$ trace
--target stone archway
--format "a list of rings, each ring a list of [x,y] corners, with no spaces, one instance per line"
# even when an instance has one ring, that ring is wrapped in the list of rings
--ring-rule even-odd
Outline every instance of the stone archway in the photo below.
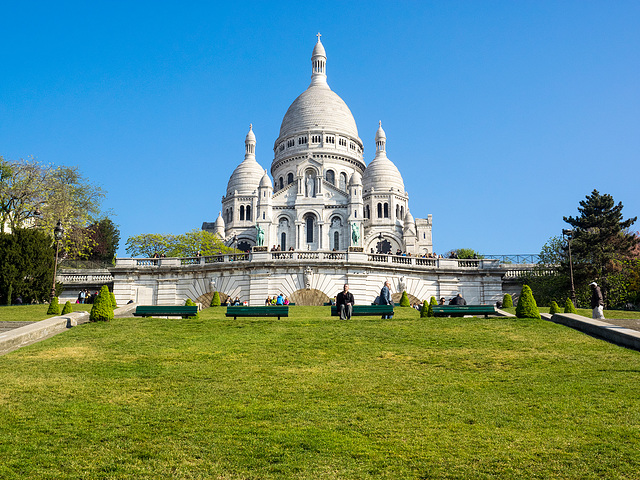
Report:
[[[203,308],[206,308],[210,306],[212,300],[214,295],[214,291],[210,291],[198,297],[195,301],[197,303],[201,303]],[[222,304],[226,303],[229,296],[225,293],[219,292],[220,300]]]
[[[408,293],[407,294],[410,304],[413,304],[412,305],[416,303],[422,304],[424,302],[413,295]],[[402,292],[398,293],[393,293],[392,296],[392,301],[397,305],[399,305],[402,296]],[[430,300],[430,296],[427,300],[428,301]]]
[[[329,297],[323,292],[319,290],[315,289],[301,289],[292,293],[289,297],[290,302],[297,305],[306,306],[323,306],[324,304],[329,302]]]

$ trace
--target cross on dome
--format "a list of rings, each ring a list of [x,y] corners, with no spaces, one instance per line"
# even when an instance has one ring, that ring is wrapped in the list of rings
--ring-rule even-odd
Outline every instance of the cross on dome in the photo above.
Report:
[[[322,37],[321,33],[318,32],[316,36],[318,37],[317,43],[318,42],[319,44],[320,40],[321,35]]]

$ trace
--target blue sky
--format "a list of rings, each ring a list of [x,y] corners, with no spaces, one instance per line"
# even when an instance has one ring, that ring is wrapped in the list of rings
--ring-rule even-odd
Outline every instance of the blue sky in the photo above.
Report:
[[[183,233],[216,219],[230,174],[243,159],[245,135],[251,122],[257,138],[257,161],[269,170],[273,145],[288,106],[310,84],[310,55],[319,30],[326,50],[329,86],[350,106],[364,144],[367,164],[373,159],[379,119],[387,133],[387,153],[403,175],[412,214],[421,219],[432,213],[434,251],[471,247],[485,254],[537,253],[546,240],[564,229],[563,215],[576,215],[578,203],[595,188],[623,202],[625,218],[640,214],[640,1],[538,1],[345,2],[49,2],[5,1],[0,4],[0,154],[9,160],[34,155],[40,162],[80,167],[81,172],[108,192],[103,208],[112,210],[121,231],[121,256],[127,237],[142,233]]]

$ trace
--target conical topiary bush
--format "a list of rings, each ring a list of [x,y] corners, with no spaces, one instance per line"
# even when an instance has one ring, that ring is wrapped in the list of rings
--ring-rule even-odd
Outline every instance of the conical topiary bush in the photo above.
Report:
[[[553,315],[557,313],[561,313],[561,310],[557,303],[558,302],[552,301],[550,305],[550,307],[549,314]]]
[[[103,285],[98,296],[94,300],[93,306],[90,313],[90,321],[94,322],[101,321],[107,321],[112,320],[114,316],[110,294],[107,286]]]
[[[221,302],[219,292],[215,291],[210,304],[210,307],[214,307],[222,305],[221,304]]]
[[[113,310],[117,308],[117,303],[116,301],[114,292],[110,292],[110,298]]]
[[[511,295],[509,294],[504,294],[503,299],[503,308],[509,308],[513,307],[513,300]]]
[[[196,306],[196,305],[189,297],[185,302],[185,306]],[[198,319],[199,317],[199,312],[197,312],[195,316],[189,316],[186,318],[193,319]]]
[[[420,310],[420,318],[424,318],[428,317],[429,304],[427,300],[424,300],[422,306]]]
[[[49,305],[49,307],[47,311],[47,315],[60,315],[60,309],[59,302],[57,297],[53,297]]]
[[[67,301],[64,306],[62,311],[61,315],[65,315],[73,312],[73,308],[70,302],[71,301]]]
[[[516,317],[521,318],[541,318],[538,308],[531,289],[528,285],[523,285],[516,309]]]
[[[406,291],[403,291],[400,301],[399,305],[402,307],[411,307],[410,302]]]
[[[578,313],[571,299],[569,298],[567,298],[564,308],[564,313],[569,313],[576,314]]]

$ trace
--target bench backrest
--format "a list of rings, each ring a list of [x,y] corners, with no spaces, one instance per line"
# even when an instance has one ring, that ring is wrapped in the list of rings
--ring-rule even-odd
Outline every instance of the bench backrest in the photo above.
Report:
[[[288,312],[289,306],[279,306],[274,306],[231,306],[227,307],[227,315],[235,315],[233,314],[241,315],[263,315],[267,314],[275,316],[279,314],[287,314]]]
[[[496,308],[492,305],[434,305],[432,309],[434,313],[462,313],[469,312],[469,314],[473,313],[482,314],[488,314],[497,313]]]
[[[196,315],[198,312],[198,306],[137,306],[135,312],[138,316],[147,314],[152,315]]]
[[[388,313],[393,313],[394,307],[393,305],[353,305],[353,313],[363,315],[367,314],[376,315],[380,315]],[[338,307],[334,305],[331,308],[331,316],[338,316]]]

